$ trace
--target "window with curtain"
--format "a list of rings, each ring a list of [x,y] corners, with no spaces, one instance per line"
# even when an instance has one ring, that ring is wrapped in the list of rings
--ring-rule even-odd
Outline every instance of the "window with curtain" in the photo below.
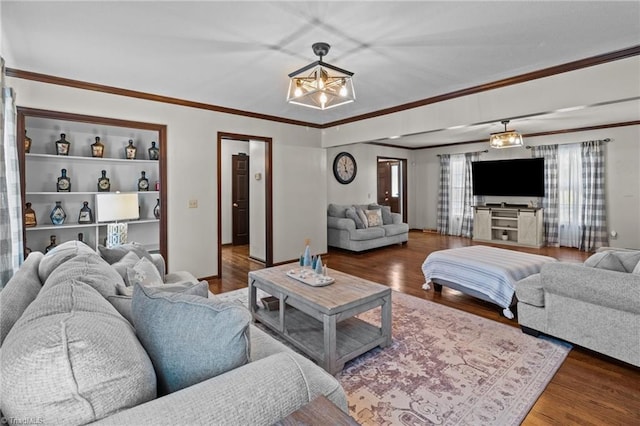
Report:
[[[449,221],[450,226],[449,235],[461,235],[463,220],[463,215],[465,211],[465,154],[451,155],[450,160],[450,183],[449,194],[450,192]]]
[[[582,179],[582,169],[581,148],[579,144],[568,144],[558,146],[558,228],[558,240],[560,245],[579,248],[581,237],[581,207],[583,202]]]

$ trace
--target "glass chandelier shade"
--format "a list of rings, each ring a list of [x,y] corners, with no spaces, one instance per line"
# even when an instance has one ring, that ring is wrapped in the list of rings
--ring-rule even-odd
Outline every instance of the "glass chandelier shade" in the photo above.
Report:
[[[356,99],[352,79],[353,73],[323,62],[322,57],[327,54],[330,47],[327,43],[315,43],[312,47],[315,54],[320,56],[320,60],[314,62],[288,75],[290,79],[287,100],[290,103],[317,109],[324,110],[352,102]]]
[[[504,124],[505,128],[504,132],[499,132],[490,134],[490,147],[495,148],[503,148],[516,147],[523,146],[523,140],[522,135],[514,130],[507,130],[507,125],[509,122],[509,120],[504,120],[500,123]]]

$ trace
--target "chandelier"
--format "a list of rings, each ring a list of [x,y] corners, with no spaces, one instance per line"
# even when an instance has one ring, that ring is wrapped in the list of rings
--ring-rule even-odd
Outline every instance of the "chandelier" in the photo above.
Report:
[[[313,53],[321,59],[287,75],[290,79],[287,97],[287,102],[312,108],[324,110],[352,102],[356,99],[352,79],[353,73],[323,62],[322,58],[328,54],[331,45],[321,42],[312,44]]]
[[[507,130],[507,125],[509,122],[509,120],[504,120],[500,122],[504,125],[504,132],[490,133],[490,147],[495,148],[503,148],[523,146],[523,140],[522,135],[514,130]]]

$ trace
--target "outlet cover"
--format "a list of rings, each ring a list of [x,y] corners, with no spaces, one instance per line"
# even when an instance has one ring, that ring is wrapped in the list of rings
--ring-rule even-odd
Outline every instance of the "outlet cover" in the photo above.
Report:
[[[191,199],[193,200],[189,200],[188,204],[188,208],[197,208],[198,206],[198,201],[195,199]]]

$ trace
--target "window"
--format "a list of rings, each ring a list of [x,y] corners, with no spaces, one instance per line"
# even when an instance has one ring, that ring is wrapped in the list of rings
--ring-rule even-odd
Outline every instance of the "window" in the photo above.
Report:
[[[583,202],[582,177],[582,168],[581,149],[579,144],[558,145],[558,241],[561,246],[575,247],[580,248],[581,220],[581,206]]]
[[[390,168],[391,180],[391,197],[400,197],[399,181],[399,177],[400,169],[399,164],[400,163],[396,162],[391,164]]]
[[[449,231],[449,235],[460,235],[462,227],[462,219],[465,205],[464,201],[465,177],[465,154],[460,154],[458,155],[451,155],[450,160],[450,187],[449,191],[450,195],[450,203],[449,210],[450,214],[449,221],[450,226]]]

